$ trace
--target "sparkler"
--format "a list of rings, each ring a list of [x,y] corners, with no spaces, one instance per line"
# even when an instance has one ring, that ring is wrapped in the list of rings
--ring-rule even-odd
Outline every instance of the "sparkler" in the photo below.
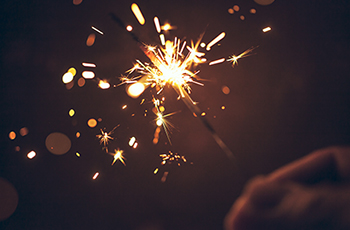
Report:
[[[206,54],[197,50],[203,35],[202,34],[195,45],[191,40],[191,46],[186,45],[186,41],[182,42],[177,37],[172,41],[163,41],[161,46],[154,46],[146,45],[140,41],[138,37],[133,33],[129,32],[133,39],[138,43],[140,48],[152,63],[146,63],[136,60],[137,63],[128,71],[128,76],[121,76],[121,84],[130,84],[127,91],[130,96],[136,98],[143,93],[148,86],[156,89],[158,95],[163,91],[166,86],[171,86],[178,95],[178,98],[182,100],[195,117],[199,117],[203,124],[211,133],[214,139],[217,143],[230,159],[234,158],[232,153],[213,128],[204,116],[201,116],[201,111],[196,102],[194,102],[190,96],[191,90],[190,84],[196,84],[202,86],[204,85],[198,81],[199,77],[197,75],[199,71],[192,71],[196,66],[207,61],[202,57]],[[244,52],[237,56],[233,55],[226,61],[232,61],[233,65],[237,64],[237,60],[248,55],[253,48]],[[222,32],[206,46],[207,51],[214,45],[225,37],[225,32]],[[124,23],[117,17],[111,13],[112,18],[123,28],[125,28]],[[156,29],[159,33],[159,18],[154,18]],[[226,59],[220,59],[220,61],[211,62],[211,65],[223,62]],[[158,120],[162,120],[162,114],[159,114]],[[137,76],[131,75],[137,72]],[[186,47],[187,53],[184,52]],[[166,133],[170,142],[168,134]]]

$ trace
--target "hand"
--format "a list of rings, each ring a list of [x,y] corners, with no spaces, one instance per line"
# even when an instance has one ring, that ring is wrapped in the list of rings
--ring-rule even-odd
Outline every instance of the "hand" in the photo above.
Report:
[[[269,175],[256,177],[247,185],[242,194],[233,205],[225,220],[225,226],[227,230],[272,230],[276,229],[291,230],[318,230],[322,229],[333,230],[341,230],[350,229],[350,148],[338,147],[333,147],[316,151],[304,157],[277,170]]]

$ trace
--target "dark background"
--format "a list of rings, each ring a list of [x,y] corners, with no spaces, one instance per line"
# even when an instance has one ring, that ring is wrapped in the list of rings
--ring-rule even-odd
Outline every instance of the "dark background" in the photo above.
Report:
[[[138,24],[130,9],[131,1],[86,0],[76,6],[70,1],[5,1],[1,2],[1,73],[1,133],[0,176],[14,185],[20,199],[14,215],[0,223],[0,229],[167,229],[221,229],[224,217],[248,180],[255,175],[267,173],[316,149],[333,145],[345,145],[350,143],[349,22],[350,2],[344,0],[276,1],[268,6],[257,5],[253,0],[213,1],[182,0],[178,1],[137,1],[146,19],[144,27]],[[204,32],[203,42],[207,43],[224,30],[227,36],[205,56],[210,60],[240,53],[253,46],[257,47],[251,56],[241,59],[233,69],[228,62],[213,66],[201,65],[199,76],[203,79],[204,87],[192,85],[192,97],[207,114],[206,118],[237,158],[232,162],[215,142],[210,133],[191,113],[170,88],[166,90],[166,113],[181,111],[168,119],[175,127],[171,133],[172,146],[162,131],[158,145],[151,144],[155,128],[149,91],[140,99],[132,99],[127,96],[123,86],[100,90],[94,80],[87,81],[84,87],[75,86],[68,91],[60,78],[72,66],[76,67],[79,76],[84,69],[82,62],[97,63],[96,77],[118,84],[118,77],[131,67],[137,58],[147,62],[147,58],[127,32],[116,24],[108,15],[112,12],[134,28],[134,33],[147,44],[157,44],[158,40],[152,18],[157,15],[163,25],[166,20],[178,27],[166,36],[171,39],[175,36],[188,41],[195,40]],[[96,137],[101,127],[110,130],[119,124],[109,149],[120,148],[125,151],[126,167],[118,161],[111,167],[112,157],[104,152]],[[45,147],[45,139],[51,132],[62,132],[70,138],[72,146],[69,152],[60,156],[51,154]],[[173,164],[161,165],[159,154],[170,151],[186,156],[189,162],[179,167]],[[95,129],[89,128],[86,123],[90,117],[102,118]],[[85,41],[90,33],[96,33],[95,45],[87,48]],[[127,143],[131,136],[136,136],[139,146],[134,150]],[[38,155],[30,161],[25,154],[34,149]],[[18,132],[23,126],[28,128],[29,134],[23,137]],[[232,15],[226,11],[236,5],[241,9]],[[222,85],[230,87],[230,94],[226,95],[221,92]],[[103,37],[91,29],[92,25],[104,31]],[[17,135],[16,140],[9,140],[8,133],[13,130]],[[71,107],[77,112],[72,118],[67,115]],[[160,182],[164,172],[169,172],[166,182]],[[263,34],[262,29],[271,25],[272,31]],[[101,175],[94,181],[92,177],[97,170]],[[256,8],[257,14],[248,13],[251,8]],[[81,134],[80,139],[74,136],[78,130]],[[146,98],[148,103],[140,104],[142,98]],[[125,104],[129,105],[125,111],[120,108]],[[159,168],[159,173],[153,174],[154,168]],[[14,151],[17,145],[21,151]],[[246,20],[239,19],[242,14]],[[80,158],[75,155],[78,150]]]

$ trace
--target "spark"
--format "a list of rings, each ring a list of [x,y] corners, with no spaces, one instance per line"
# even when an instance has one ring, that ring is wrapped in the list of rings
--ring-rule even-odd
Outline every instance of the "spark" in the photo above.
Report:
[[[99,176],[99,172],[97,172],[93,175],[92,179],[94,180]]]
[[[265,27],[262,31],[265,33],[272,30],[271,27]]]
[[[158,17],[154,17],[154,22],[157,32],[160,33],[161,31],[160,23]]]
[[[112,164],[113,166],[114,164],[118,159],[122,164],[124,164],[125,167],[126,165],[124,161],[125,157],[123,156],[123,152],[125,151],[118,149],[120,148],[116,149],[113,151],[115,152],[110,154],[113,155],[114,158]]]
[[[181,162],[185,163],[187,162],[187,158],[186,160],[185,156],[182,156],[177,153],[174,154],[173,152],[169,151],[169,153],[164,153],[159,155],[162,159],[162,163],[160,164],[164,165],[168,163],[168,161],[170,165],[173,162],[177,162],[175,163],[179,166],[181,166]]]
[[[93,26],[91,26],[91,28],[102,35],[104,35],[104,33],[100,30]]]
[[[102,89],[106,89],[110,88],[110,85],[107,80],[100,80],[98,86]]]
[[[156,174],[158,173],[159,169],[157,168],[156,168],[153,173]]]
[[[83,61],[82,66],[87,67],[95,68],[96,66],[96,64],[92,63],[88,63],[84,62]]]
[[[226,60],[232,62],[232,66],[236,65],[237,63],[238,65],[238,59],[249,56],[248,54],[252,52],[255,48],[256,47],[253,47],[249,49],[236,56],[234,55],[230,56],[229,59]]]
[[[117,126],[113,128],[110,132],[105,132],[101,129],[100,128],[101,134],[96,135],[96,137],[100,139],[100,144],[102,144],[102,142],[105,148],[106,146],[107,146],[109,141],[115,139],[112,137],[111,136],[116,128],[120,126],[121,125],[117,125]],[[106,148],[107,153],[108,151],[108,149]]]
[[[27,156],[29,159],[33,159],[36,155],[36,152],[34,151],[30,151],[27,155]]]
[[[140,9],[136,3],[134,3],[131,5],[131,9],[138,21],[141,25],[144,25],[145,24],[145,20]]]
[[[92,71],[83,71],[82,74],[83,78],[88,79],[93,79],[95,77],[95,73]]]
[[[225,32],[223,32],[220,34],[209,43],[207,45],[206,50],[209,51],[213,45],[214,45],[225,37],[226,33],[225,35]]]
[[[222,59],[215,60],[210,62],[209,65],[213,65],[217,64],[222,63],[227,59],[223,58],[220,58]]]

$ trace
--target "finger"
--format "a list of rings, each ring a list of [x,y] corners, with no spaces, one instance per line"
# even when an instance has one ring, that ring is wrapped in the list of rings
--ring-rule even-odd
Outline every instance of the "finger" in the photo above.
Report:
[[[318,150],[306,156],[279,169],[275,171],[269,175],[269,179],[273,181],[283,181],[290,180],[298,182],[311,183],[318,182],[325,179],[336,180],[350,180],[350,147],[331,147],[324,149]]]
[[[289,230],[317,229],[319,230],[324,229],[331,230],[350,229],[350,198],[348,194],[350,190],[349,187],[343,187],[324,184],[308,187],[292,182],[281,182],[258,178],[250,183],[242,196],[238,199],[225,219],[225,225],[227,230],[269,230],[280,229]]]

